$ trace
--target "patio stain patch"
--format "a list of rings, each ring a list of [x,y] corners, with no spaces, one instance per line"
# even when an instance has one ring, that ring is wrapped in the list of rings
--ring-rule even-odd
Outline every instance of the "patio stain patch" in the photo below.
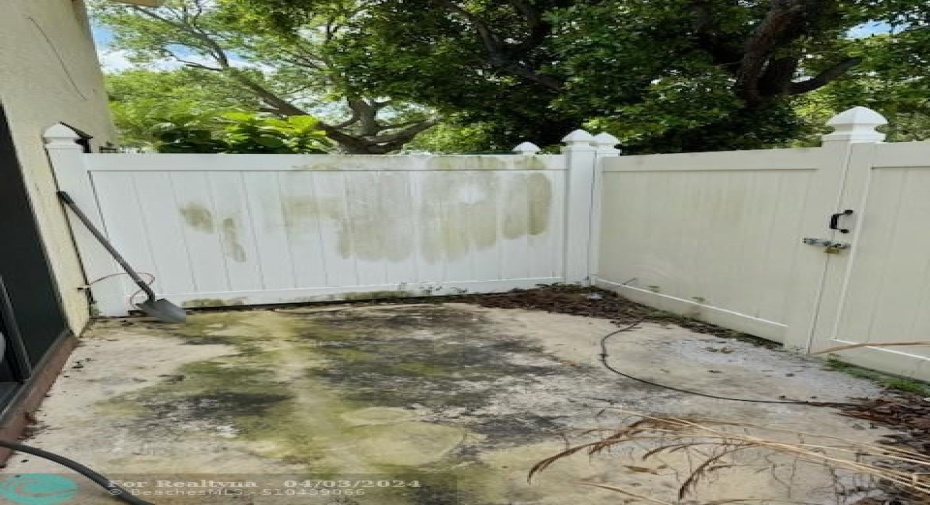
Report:
[[[357,476],[401,481],[413,474],[424,476],[422,487],[381,489],[370,495],[339,498],[344,505],[500,505],[512,503],[547,505],[582,502],[594,505],[616,503],[618,496],[606,490],[575,485],[580,479],[610,484],[617,475],[617,463],[576,458],[559,463],[531,485],[526,480],[530,466],[564,448],[563,436],[578,437],[584,431],[609,426],[620,417],[610,407],[650,412],[719,413],[720,402],[683,395],[616,378],[597,363],[598,337],[616,328],[606,320],[518,310],[487,309],[464,304],[415,304],[411,305],[357,305],[194,313],[186,326],[168,326],[134,320],[126,327],[115,321],[99,323],[79,353],[98,355],[115,348],[125,382],[136,374],[143,383],[87,405],[42,414],[50,425],[58,414],[66,417],[67,429],[38,434],[35,444],[66,453],[104,472],[160,472],[240,473],[244,471],[294,473],[321,479]],[[655,326],[625,345],[619,357],[635,373],[662,373],[662,359],[684,355],[692,361],[669,373],[687,375],[696,389],[721,382],[727,387],[761,388],[744,394],[779,394],[758,378],[734,374],[730,380],[713,374],[696,375],[705,362],[729,371],[720,359],[737,359],[738,355],[703,352],[717,337]],[[826,429],[864,435],[830,412],[796,407],[726,404],[728,414],[742,419],[797,418]],[[143,372],[147,349],[162,348],[175,367],[152,378]],[[108,377],[108,371],[85,366],[73,375],[78,387],[97,387]],[[728,486],[727,491],[779,486],[748,472],[740,486]],[[620,475],[627,485],[648,486],[643,475]],[[776,354],[738,341],[738,352]],[[790,363],[790,370],[808,385],[813,382]],[[160,505],[195,502],[159,500]],[[14,470],[43,464],[34,460]],[[255,500],[256,504],[293,503]],[[69,376],[55,388],[68,386]]]
[[[211,313],[192,316],[192,324],[177,328],[177,334],[189,345],[224,343],[238,351],[218,359],[187,364],[180,369],[184,381],[159,384],[105,403],[105,408],[126,409],[139,404],[146,410],[134,424],[148,431],[186,431],[192,424],[213,423],[216,427],[231,426],[235,436],[262,443],[261,455],[311,467],[315,475],[334,477],[344,473],[402,474],[411,468],[429,465],[434,473],[448,471],[464,462],[477,467],[470,472],[475,484],[490,477],[478,469],[483,463],[454,452],[461,447],[481,443],[490,434],[504,437],[497,443],[515,442],[531,433],[552,432],[553,424],[513,420],[504,431],[491,414],[474,423],[457,423],[451,426],[415,420],[436,409],[478,409],[493,401],[489,392],[497,381],[522,377],[525,382],[535,381],[539,376],[556,373],[557,362],[546,358],[542,349],[509,336],[486,331],[488,323],[470,313],[443,306],[427,305],[389,309],[385,307],[371,308],[363,318],[351,316],[359,311],[307,313],[298,311]],[[432,332],[417,333],[426,319],[455,330],[440,338]],[[537,353],[545,365],[512,364],[508,357]]]

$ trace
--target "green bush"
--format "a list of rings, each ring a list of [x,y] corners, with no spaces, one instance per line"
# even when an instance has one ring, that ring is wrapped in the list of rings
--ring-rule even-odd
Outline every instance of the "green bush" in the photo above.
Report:
[[[329,152],[332,146],[324,132],[318,129],[318,120],[310,116],[293,116],[282,118],[261,114],[234,111],[211,115],[175,115],[156,125],[154,133],[157,151],[163,153],[220,153],[243,154],[300,154]]]

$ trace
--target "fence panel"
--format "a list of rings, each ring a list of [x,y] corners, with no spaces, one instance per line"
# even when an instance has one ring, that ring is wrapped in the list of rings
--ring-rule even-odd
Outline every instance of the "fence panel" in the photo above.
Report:
[[[137,269],[155,276],[155,292],[188,307],[298,302],[372,297],[499,291],[563,281],[566,164],[562,155],[400,156],[120,154],[79,154],[99,209],[100,219],[109,237]],[[137,289],[123,277],[101,280],[119,288],[99,291],[122,300],[102,303],[106,315],[116,315],[113,307],[129,308],[126,300]]]
[[[793,295],[793,281],[799,270],[801,249],[799,245],[810,216],[829,211],[821,200],[811,197],[812,191],[823,192],[834,179],[834,202],[841,174],[828,164],[828,149],[815,148],[618,157],[603,160],[599,264],[596,274],[597,283],[643,303],[779,341],[784,341]],[[820,256],[805,268],[823,268]]]
[[[880,346],[889,342],[930,342],[930,233],[926,232],[930,213],[930,141],[894,144],[860,144],[853,146],[850,158],[850,168],[840,209],[852,209],[854,213],[842,220],[842,226],[847,229],[851,247],[848,255],[837,256],[837,274],[828,276],[811,347],[815,351],[851,344],[874,344],[878,346],[845,350],[838,353],[844,360],[904,376],[930,380],[930,346]]]

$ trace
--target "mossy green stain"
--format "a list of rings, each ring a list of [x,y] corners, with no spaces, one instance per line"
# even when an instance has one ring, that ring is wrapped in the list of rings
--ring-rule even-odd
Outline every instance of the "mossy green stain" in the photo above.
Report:
[[[530,174],[527,178],[527,186],[529,206],[527,232],[532,236],[540,235],[546,232],[549,226],[553,197],[552,189],[550,179],[544,174],[535,173],[537,174]]]
[[[449,368],[445,367],[424,361],[425,362],[409,362],[397,364],[393,368],[397,373],[404,374],[411,374],[419,376],[428,377],[440,376],[449,374]]]
[[[246,252],[240,241],[240,233],[236,219],[231,218],[225,218],[222,222],[222,231],[223,239],[222,244],[225,255],[237,262],[242,262],[246,261]]]
[[[245,304],[245,300],[242,298],[232,298],[230,299],[194,299],[183,302],[182,306],[189,308],[212,308],[232,306],[240,306]]]
[[[544,170],[547,168],[546,164],[540,157],[536,156],[521,156],[523,157],[518,157],[515,163],[515,167],[519,169],[528,170]]]
[[[215,226],[213,216],[211,211],[202,205],[195,203],[189,203],[179,210],[187,225],[197,230],[207,233],[215,233]]]
[[[134,418],[133,427],[146,432],[167,428],[164,419],[170,415],[177,422],[219,422],[232,424],[241,440],[258,442],[258,454],[306,467],[320,478],[362,471],[400,476],[427,466],[432,483],[421,489],[397,489],[378,497],[386,505],[416,505],[453,503],[457,487],[478,500],[490,496],[485,488],[495,475],[493,469],[452,449],[477,436],[457,427],[402,420],[376,428],[362,428],[350,421],[352,412],[373,408],[394,407],[409,409],[413,403],[440,410],[456,406],[479,408],[487,403],[494,380],[532,377],[549,369],[508,363],[508,354],[543,352],[525,343],[490,333],[472,313],[439,306],[424,305],[355,311],[234,312],[191,314],[190,324],[171,331],[188,340],[216,338],[236,348],[227,356],[186,364],[177,371],[185,379],[165,382],[120,397],[99,406],[100,415]],[[397,433],[404,433],[405,421],[435,440],[404,463],[379,450]],[[443,323],[443,327],[456,328],[456,334],[438,341],[421,340],[410,336],[426,320]],[[459,386],[460,381],[488,386],[468,389]],[[498,425],[488,425],[491,435]]]
[[[399,290],[384,290],[380,291],[375,291],[352,293],[347,293],[342,295],[345,300],[350,301],[360,301],[381,299],[404,298],[414,297],[424,295],[421,293]]]

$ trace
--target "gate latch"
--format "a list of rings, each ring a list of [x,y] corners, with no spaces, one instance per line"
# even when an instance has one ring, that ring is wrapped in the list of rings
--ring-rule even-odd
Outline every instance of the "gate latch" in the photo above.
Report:
[[[813,238],[804,238],[803,243],[808,245],[824,247],[827,254],[835,254],[844,249],[848,249],[851,245],[849,243],[832,241],[827,239]]]

